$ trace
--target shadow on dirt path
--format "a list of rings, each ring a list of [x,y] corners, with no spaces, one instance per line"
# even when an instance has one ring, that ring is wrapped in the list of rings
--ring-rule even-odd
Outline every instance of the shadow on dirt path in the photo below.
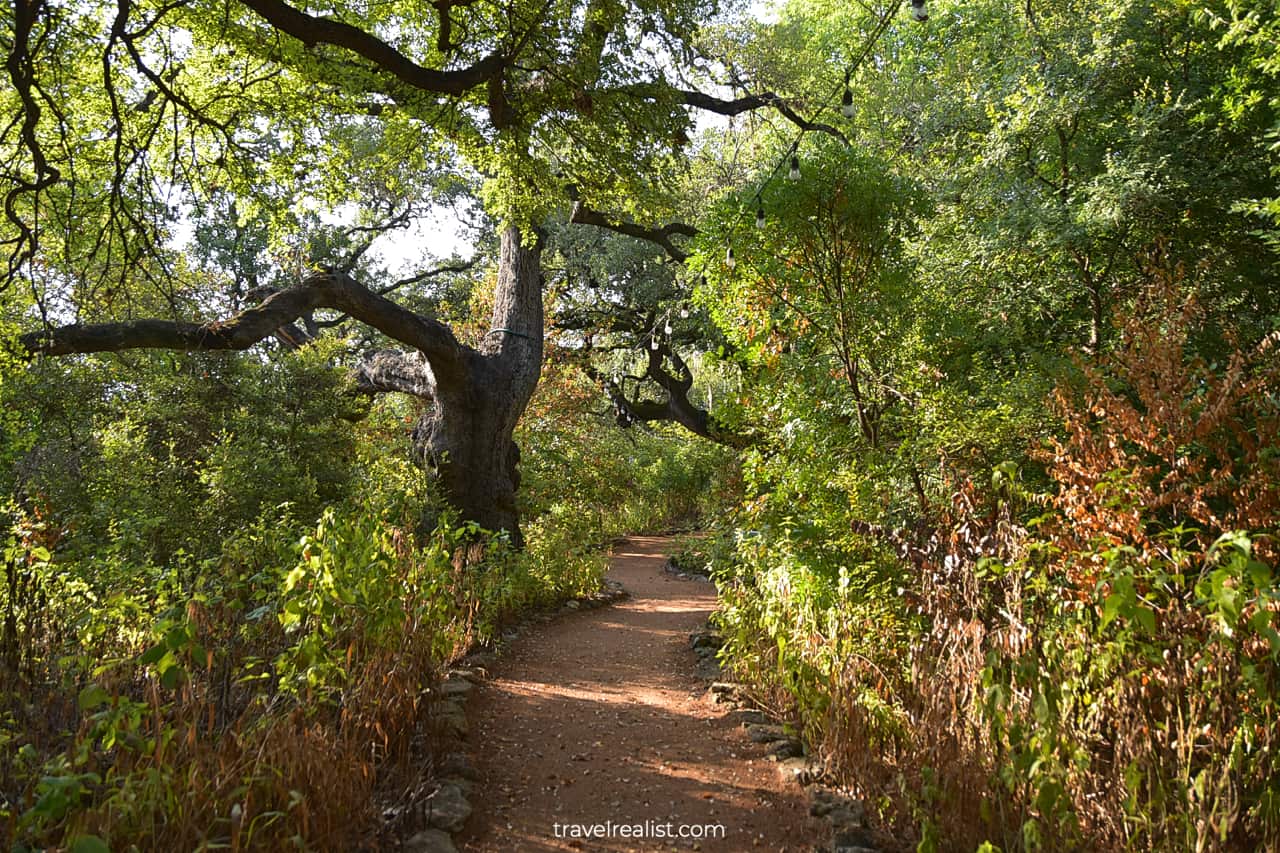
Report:
[[[705,696],[705,684],[694,676],[695,658],[688,644],[688,633],[703,624],[716,603],[711,584],[676,579],[662,571],[668,538],[633,537],[616,546],[609,577],[621,582],[632,596],[613,606],[569,615],[524,634],[494,667],[493,677],[478,688],[467,709],[472,726],[469,748],[481,777],[472,801],[476,811],[458,842],[461,849],[476,852],[557,850],[614,851],[655,850],[750,851],[810,851],[819,837],[820,823],[807,815],[807,802],[800,788],[784,783],[766,753]]]

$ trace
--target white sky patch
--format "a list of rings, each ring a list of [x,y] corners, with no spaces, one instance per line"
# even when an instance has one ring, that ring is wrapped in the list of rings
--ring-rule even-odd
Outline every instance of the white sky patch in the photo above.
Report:
[[[761,23],[770,25],[778,23],[779,19],[778,7],[780,4],[774,0],[753,0],[748,9],[750,17]]]
[[[426,215],[417,219],[409,228],[388,233],[377,240],[370,253],[396,274],[409,274],[421,268],[428,259],[445,259],[455,256],[470,258],[475,254],[476,247],[467,223],[453,206],[443,204],[433,209]]]

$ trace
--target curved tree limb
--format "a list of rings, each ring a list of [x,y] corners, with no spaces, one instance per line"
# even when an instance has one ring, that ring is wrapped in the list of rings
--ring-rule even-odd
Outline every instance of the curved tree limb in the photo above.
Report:
[[[380,295],[385,295],[405,286],[419,283],[427,279],[446,273],[459,273],[464,272],[474,267],[480,259],[480,254],[476,254],[470,260],[447,264],[434,268],[419,272],[397,280],[375,291]]]
[[[837,139],[847,147],[851,147],[852,143],[845,134],[833,126],[825,123],[809,120],[798,114],[785,101],[779,100],[774,105],[783,116],[804,131],[811,131],[825,133]]]
[[[616,424],[625,429],[636,421],[651,422],[666,421],[676,423],[698,436],[723,445],[740,448],[748,446],[752,440],[750,436],[729,430],[710,413],[691,400],[689,394],[692,389],[693,377],[683,360],[668,343],[662,342],[658,350],[649,349],[645,371],[642,375],[627,375],[616,378],[605,375],[591,363],[592,345],[589,338],[577,352],[575,360],[587,376],[604,390],[614,408]],[[646,382],[652,382],[665,392],[664,399],[642,399],[639,395]],[[674,374],[665,368],[663,359],[669,359],[677,370]],[[627,387],[629,383],[635,385],[629,397]]]
[[[658,228],[651,228],[633,223],[621,222],[610,219],[603,213],[588,207],[580,202],[575,202],[570,217],[571,223],[592,225],[656,244],[663,248],[670,257],[681,264],[688,258],[688,254],[676,246],[672,240],[673,235],[693,237],[699,233],[695,227],[682,223],[671,223]]]
[[[143,348],[175,349],[193,351],[246,349],[318,308],[337,309],[422,352],[438,376],[461,377],[465,370],[464,360],[471,350],[459,342],[447,326],[431,318],[414,313],[368,289],[344,273],[324,272],[312,275],[300,285],[278,292],[227,320],[200,323],[153,319],[86,325],[77,324],[25,334],[19,340],[30,353],[49,355],[118,351]]]
[[[733,116],[765,107],[773,107],[789,121],[805,131],[813,131],[825,133],[838,139],[847,146],[851,144],[846,135],[838,129],[831,125],[806,119],[802,116],[783,98],[772,92],[767,92],[745,96],[731,100],[723,99],[694,90],[678,90],[678,94],[685,105],[727,116]]]
[[[414,354],[388,349],[366,353],[352,372],[358,391],[369,394],[391,392],[400,392],[424,399],[431,399],[433,395],[433,380],[429,366]]]
[[[32,90],[35,86],[34,60],[31,39],[37,20],[45,9],[44,0],[13,0],[13,34],[5,64],[5,69],[22,106],[19,137],[31,160],[35,174],[33,179],[10,175],[11,188],[4,195],[5,219],[18,230],[18,236],[0,241],[0,245],[10,246],[7,271],[1,282],[10,279],[17,269],[34,257],[37,247],[36,233],[19,212],[19,199],[25,194],[37,195],[62,179],[60,171],[47,160],[37,133],[41,111]]]
[[[324,43],[347,49],[418,90],[456,97],[473,88],[499,78],[509,61],[508,57],[495,52],[466,68],[446,71],[421,66],[377,37],[353,25],[326,17],[310,15],[280,0],[240,0],[243,4],[255,12],[274,28],[296,38],[309,46]]]

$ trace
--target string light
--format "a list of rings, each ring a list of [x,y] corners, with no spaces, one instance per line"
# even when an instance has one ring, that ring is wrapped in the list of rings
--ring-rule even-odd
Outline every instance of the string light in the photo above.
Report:
[[[686,319],[690,316],[689,311],[687,307],[682,306],[679,311],[679,315],[682,319]]]
[[[656,336],[651,340],[650,349],[656,352],[659,348],[659,341]]]
[[[767,227],[768,221],[764,211],[762,197],[764,191],[785,165],[789,166],[786,172],[787,180],[800,181],[802,177],[797,149],[808,128],[802,128],[787,152],[764,180],[754,195],[757,206],[754,224],[758,230]],[[890,24],[891,15],[885,14],[860,53],[845,69],[841,98],[841,114],[847,118],[853,118],[856,114],[851,83],[852,73],[869,57],[876,42]],[[911,0],[912,13],[918,21],[927,20],[926,0]],[[727,244],[724,259],[725,269],[733,270],[737,264],[732,246]],[[679,311],[681,318],[689,316],[688,308],[682,305]],[[831,102],[830,97],[819,107],[819,112],[828,109]],[[700,277],[701,286],[706,287],[707,281],[705,274]],[[737,229],[731,228],[728,238],[732,240],[732,231]]]
[[[673,328],[668,321],[664,328],[664,333],[669,336],[673,333]]]

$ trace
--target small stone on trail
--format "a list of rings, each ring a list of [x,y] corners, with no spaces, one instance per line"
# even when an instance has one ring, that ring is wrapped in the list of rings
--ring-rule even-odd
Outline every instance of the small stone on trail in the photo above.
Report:
[[[729,711],[726,716],[730,721],[741,724],[744,727],[755,724],[766,724],[768,719],[764,712],[760,710],[751,708],[740,708]]]
[[[464,668],[471,668],[478,667],[486,669],[491,668],[497,659],[493,653],[485,651],[477,651],[469,654],[463,658],[461,662]]]
[[[749,738],[754,742],[759,743],[770,743],[781,740],[786,740],[788,736],[782,726],[767,724],[755,724],[748,725],[746,730]]]
[[[445,681],[441,686],[440,690],[442,694],[447,697],[462,697],[469,693],[474,687],[470,681],[462,678],[453,678]]]
[[[784,781],[797,783],[803,786],[811,783],[814,777],[814,769],[810,764],[808,760],[802,757],[792,757],[781,760],[778,765],[778,772]]]
[[[459,786],[451,783],[445,783],[427,800],[428,822],[431,826],[450,832],[459,832],[473,810]]]

